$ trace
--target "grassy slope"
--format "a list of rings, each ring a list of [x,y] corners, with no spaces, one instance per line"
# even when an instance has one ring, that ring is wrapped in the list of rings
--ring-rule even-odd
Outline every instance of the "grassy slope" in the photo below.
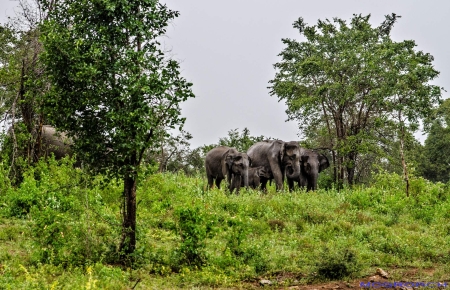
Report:
[[[359,278],[372,274],[377,266],[386,269],[434,268],[433,275],[428,280],[450,280],[450,201],[447,187],[442,184],[433,184],[421,179],[412,179],[412,196],[405,199],[400,176],[387,174],[379,175],[372,187],[311,192],[275,193],[272,187],[266,195],[256,191],[241,191],[240,195],[229,195],[223,190],[204,191],[205,180],[174,174],[154,174],[142,181],[138,190],[138,248],[134,269],[115,267],[115,248],[120,237],[120,185],[111,183],[103,187],[98,180],[87,180],[81,172],[62,166],[51,165],[39,168],[25,180],[20,188],[15,189],[3,184],[0,193],[0,289],[130,289],[137,283],[136,289],[192,287],[243,287],[258,278],[271,278],[282,275],[285,279],[282,286],[325,280]],[[188,254],[194,255],[203,266],[197,266],[186,258]],[[393,279],[401,279],[401,271],[397,271]]]

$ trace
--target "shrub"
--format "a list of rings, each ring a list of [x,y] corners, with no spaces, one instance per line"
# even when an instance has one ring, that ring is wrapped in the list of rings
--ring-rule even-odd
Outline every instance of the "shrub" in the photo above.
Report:
[[[205,264],[206,260],[206,254],[205,250],[206,244],[206,239],[211,231],[212,230],[211,223],[205,218],[205,214],[201,212],[200,207],[195,207],[191,208],[181,208],[176,210],[175,214],[178,220],[178,233],[181,238],[181,243],[177,251],[175,252],[181,266],[182,264],[199,268]]]
[[[322,252],[319,263],[317,265],[317,272],[319,279],[330,280],[340,280],[344,278],[356,275],[359,271],[359,267],[357,259],[356,252],[349,249],[334,249],[334,253],[332,249],[325,248]]]

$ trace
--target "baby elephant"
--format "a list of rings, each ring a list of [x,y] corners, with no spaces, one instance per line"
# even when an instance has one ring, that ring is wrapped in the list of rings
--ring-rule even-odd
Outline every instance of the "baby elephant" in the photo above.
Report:
[[[258,167],[252,167],[248,169],[248,184],[251,188],[255,189],[260,187],[260,179],[261,177],[270,178],[269,172],[265,170],[264,166],[260,166]],[[244,186],[244,182],[242,178],[241,181],[241,186]]]

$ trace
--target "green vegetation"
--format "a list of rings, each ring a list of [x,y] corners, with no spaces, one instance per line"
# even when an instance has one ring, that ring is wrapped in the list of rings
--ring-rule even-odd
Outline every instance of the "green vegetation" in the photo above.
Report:
[[[242,190],[240,195],[231,195],[221,190],[205,191],[206,182],[202,176],[188,177],[183,174],[163,173],[148,175],[140,179],[138,188],[137,245],[131,267],[116,266],[121,228],[120,208],[116,201],[122,193],[123,184],[105,181],[101,176],[91,177],[79,169],[73,169],[69,161],[57,162],[50,160],[26,171],[21,185],[16,188],[10,185],[4,171],[1,171],[0,208],[0,289],[126,289],[138,284],[135,289],[211,287],[239,287],[263,277],[285,286],[319,281],[355,279],[374,273],[377,266],[385,269],[400,268],[435,269],[433,280],[448,280],[450,251],[450,201],[448,184],[432,183],[422,178],[411,177],[411,197],[405,198],[401,176],[387,173],[377,174],[371,186],[340,190],[330,189],[307,193],[303,191],[276,193],[271,186],[267,194],[251,190]]]

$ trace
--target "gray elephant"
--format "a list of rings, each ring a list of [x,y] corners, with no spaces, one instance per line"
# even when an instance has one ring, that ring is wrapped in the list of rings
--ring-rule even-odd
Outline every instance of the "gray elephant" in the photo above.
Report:
[[[71,146],[74,142],[63,132],[57,132],[55,128],[49,125],[43,125],[42,127],[41,140],[37,140],[40,144],[41,151],[43,156],[49,156],[52,154],[54,154],[56,160],[61,159],[66,156],[72,156]]]
[[[298,179],[300,175],[300,164],[299,160],[300,154],[300,147],[298,142],[294,141],[286,142],[279,140],[265,140],[267,141],[258,142],[250,147],[247,152],[252,161],[252,166],[256,167],[261,166],[268,170],[269,178],[265,177],[261,178],[261,189],[265,190],[266,188],[267,181],[273,178],[275,181],[277,190],[283,190],[284,177],[285,175],[291,179]]]
[[[248,168],[250,167],[251,161],[247,154],[239,152],[236,149],[225,146],[219,146],[214,148],[207,153],[205,159],[205,165],[209,188],[213,188],[213,181],[215,178],[215,183],[218,188],[220,188],[220,183],[226,176],[229,186],[230,193],[236,188],[238,193],[242,182],[245,187],[248,187]]]
[[[301,148],[301,154],[299,162],[300,162],[301,173],[298,178],[291,178],[287,177],[288,186],[291,191],[294,187],[294,182],[298,182],[299,187],[306,187],[308,191],[317,189],[317,182],[319,173],[330,166],[328,159],[326,156],[315,151],[310,149]]]
[[[42,125],[41,127],[37,126],[35,130],[31,134],[31,138],[29,142],[26,146],[25,152],[19,153],[25,155],[32,156],[33,160],[36,161],[42,157],[47,158],[47,156],[54,155],[56,160],[59,160],[66,156],[72,156],[71,146],[74,142],[63,132],[57,132],[55,128],[49,125]],[[17,134],[24,133],[20,126],[13,126],[16,128],[10,127],[7,132],[9,136],[14,140],[17,140]]]
[[[248,170],[248,177],[249,187],[255,189],[260,187],[261,182],[261,178],[264,178],[269,179],[270,177],[269,170],[264,170],[266,169],[262,166],[258,166],[260,167],[250,167]],[[241,186],[244,186],[244,181],[245,180],[241,179]]]

